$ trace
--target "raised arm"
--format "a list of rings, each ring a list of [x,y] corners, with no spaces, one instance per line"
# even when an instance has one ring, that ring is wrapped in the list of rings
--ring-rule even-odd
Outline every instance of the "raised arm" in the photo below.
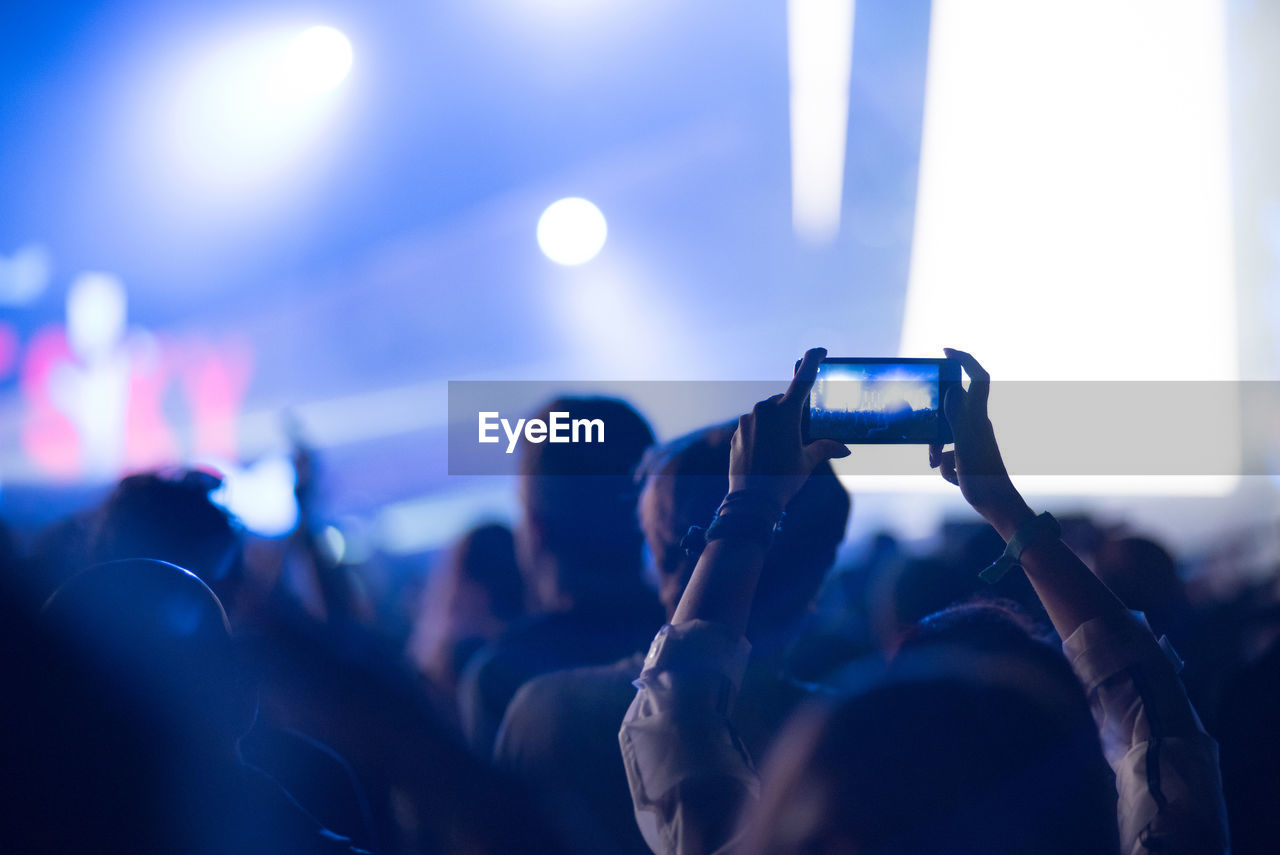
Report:
[[[786,392],[757,403],[751,413],[741,416],[732,441],[729,477],[729,492],[718,514],[718,522],[732,527],[728,536],[717,537],[720,532],[709,532],[708,542],[674,614],[672,625],[698,619],[722,624],[740,635],[745,631],[769,536],[786,506],[820,462],[849,455],[849,448],[829,438],[804,445],[801,433],[802,416],[825,349],[807,350]]]
[[[1019,560],[1060,637],[1066,654],[1086,690],[1108,761],[1116,774],[1122,851],[1129,855],[1152,852],[1224,854],[1228,847],[1216,743],[1205,733],[1177,675],[1176,655],[1164,640],[1158,643],[1141,617],[1133,615],[1058,537],[1041,532],[1028,538]],[[953,388],[943,405],[955,439],[954,452],[930,446],[930,464],[948,481],[959,486],[965,499],[1008,541],[1034,530],[1034,513],[1015,488],[1003,462],[987,410],[991,377],[971,355],[947,348],[946,355],[959,360],[972,381],[968,390]]]
[[[1006,542],[1035,515],[1013,485],[1003,462],[987,410],[990,387],[990,376],[971,354],[947,348],[945,354],[959,361],[972,382],[968,390],[953,386],[944,402],[944,414],[950,424],[955,440],[955,450],[943,452],[936,444],[929,449],[931,467],[939,468],[944,479],[959,486],[966,501],[991,524]],[[1066,639],[1089,619],[1126,613],[1125,606],[1059,538],[1038,539],[1022,552],[1020,561],[1060,637]]]
[[[738,804],[754,795],[758,785],[752,759],[727,721],[751,650],[744,635],[766,549],[782,511],[820,461],[849,454],[846,447],[830,440],[803,445],[800,418],[824,350],[807,351],[786,393],[769,398],[741,418],[732,443],[728,494],[707,534],[708,541],[671,621],[654,641],[636,685],[638,692],[622,723],[619,739],[638,824],[652,850],[663,855],[705,855],[729,850]]]

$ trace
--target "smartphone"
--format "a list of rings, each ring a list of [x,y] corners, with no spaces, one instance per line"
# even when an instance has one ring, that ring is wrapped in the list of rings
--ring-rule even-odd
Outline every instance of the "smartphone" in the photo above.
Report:
[[[947,390],[961,383],[960,362],[950,359],[836,358],[828,357],[820,363],[803,420],[805,442],[827,437],[848,444],[945,444],[952,441],[951,431],[941,409]]]

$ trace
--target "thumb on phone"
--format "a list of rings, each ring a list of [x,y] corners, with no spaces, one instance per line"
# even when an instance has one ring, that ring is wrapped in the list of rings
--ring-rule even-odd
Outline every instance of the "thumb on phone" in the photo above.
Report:
[[[966,391],[958,384],[953,386],[947,391],[943,404],[943,413],[952,431],[953,437],[958,437],[965,428],[965,412]]]
[[[827,460],[848,457],[852,451],[844,444],[832,439],[818,439],[805,446],[803,452],[807,471],[811,471],[820,463]]]

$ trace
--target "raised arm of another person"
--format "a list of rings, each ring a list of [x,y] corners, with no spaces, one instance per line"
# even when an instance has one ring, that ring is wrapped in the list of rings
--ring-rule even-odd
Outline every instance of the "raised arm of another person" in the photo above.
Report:
[[[762,401],[740,421],[731,446],[729,491],[706,535],[707,543],[670,623],[656,636],[636,684],[638,692],[622,724],[619,738],[638,823],[651,849],[661,855],[695,855],[725,851],[729,847],[739,804],[756,793],[758,784],[752,761],[727,720],[751,649],[744,635],[765,554],[785,507],[820,461],[849,455],[845,445],[826,439],[804,446],[801,435],[801,419],[824,349],[806,352],[786,393]]]
[[[1014,486],[1001,457],[987,409],[991,377],[970,354],[946,348],[946,356],[959,360],[971,380],[970,389],[952,388],[943,405],[956,442],[953,451],[929,448],[930,465],[939,469],[944,479],[959,486],[966,501],[1008,542],[1016,540],[1022,548],[1018,559],[1062,640],[1064,651],[1084,686],[1100,731],[1105,754],[1116,776],[1122,853],[1226,853],[1228,845],[1216,743],[1205,733],[1177,675],[1180,666],[1166,640],[1157,641],[1141,616],[1130,612],[1057,536],[1055,526],[1038,519]]]

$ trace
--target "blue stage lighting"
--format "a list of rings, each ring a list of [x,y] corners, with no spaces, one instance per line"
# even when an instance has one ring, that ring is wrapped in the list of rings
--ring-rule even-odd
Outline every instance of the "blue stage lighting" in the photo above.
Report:
[[[594,258],[602,248],[607,238],[607,223],[601,211],[591,202],[583,198],[571,197],[554,202],[542,214],[537,225],[537,242],[546,256],[557,263],[569,266],[582,264]]]

